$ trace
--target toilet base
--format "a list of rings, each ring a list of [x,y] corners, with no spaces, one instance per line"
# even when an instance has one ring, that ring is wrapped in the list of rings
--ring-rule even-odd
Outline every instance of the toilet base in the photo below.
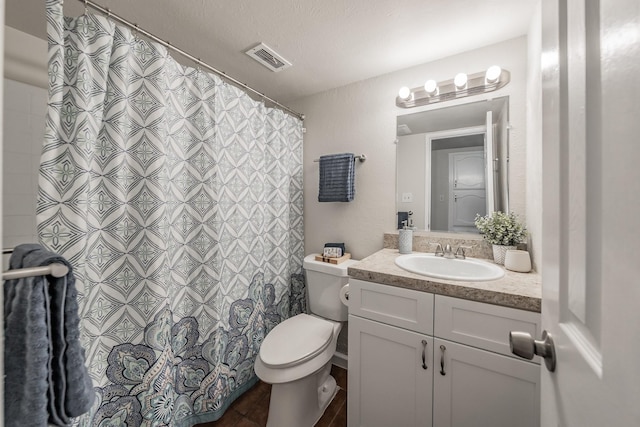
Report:
[[[338,389],[335,379],[330,375],[331,363],[329,362],[316,373],[292,382],[272,384],[267,427],[313,427],[322,416],[327,407],[337,393]]]

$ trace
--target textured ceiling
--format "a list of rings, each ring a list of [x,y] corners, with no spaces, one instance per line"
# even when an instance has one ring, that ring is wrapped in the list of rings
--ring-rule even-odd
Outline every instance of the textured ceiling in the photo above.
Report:
[[[115,13],[200,58],[204,61],[279,101],[284,102],[376,76],[402,69],[526,34],[537,0],[219,0],[94,0]],[[6,0],[6,25],[45,39],[44,0]],[[292,67],[279,73],[273,73],[243,53],[259,42],[264,42],[292,63]],[[76,16],[83,13],[83,4],[75,0],[65,0],[65,15]]]

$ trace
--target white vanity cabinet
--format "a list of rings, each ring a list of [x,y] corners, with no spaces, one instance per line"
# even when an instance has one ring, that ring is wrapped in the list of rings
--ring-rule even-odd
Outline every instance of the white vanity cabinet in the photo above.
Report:
[[[540,360],[531,362],[516,358],[511,354],[508,342],[509,331],[522,330],[540,336],[540,314],[521,310],[443,296],[435,294],[434,323],[434,360],[437,368],[434,374],[433,426],[438,427],[476,427],[481,426],[504,427],[539,427]]]
[[[433,358],[433,295],[394,287],[351,279],[349,287],[349,314],[348,411],[348,426],[382,427],[399,426],[407,427],[420,426],[428,427],[432,426]]]
[[[524,330],[538,337],[540,333],[540,314],[536,313],[358,280],[350,279],[348,425],[373,427],[404,426],[463,427],[490,426],[494,427],[539,426],[540,360],[529,362],[513,357],[509,351],[508,336],[510,330]],[[422,366],[424,344],[426,369]]]

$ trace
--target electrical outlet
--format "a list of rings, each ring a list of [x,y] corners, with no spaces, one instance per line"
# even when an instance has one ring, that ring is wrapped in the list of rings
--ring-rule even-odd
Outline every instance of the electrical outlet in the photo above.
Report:
[[[410,193],[402,193],[402,202],[407,203],[411,203],[413,200],[413,194],[409,192]]]

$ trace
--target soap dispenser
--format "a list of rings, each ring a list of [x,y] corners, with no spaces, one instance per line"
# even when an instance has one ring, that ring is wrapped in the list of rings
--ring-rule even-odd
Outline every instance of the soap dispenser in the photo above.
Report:
[[[403,221],[403,229],[399,230],[399,235],[398,246],[400,254],[408,254],[412,253],[412,247],[413,229],[408,228],[407,221]]]

